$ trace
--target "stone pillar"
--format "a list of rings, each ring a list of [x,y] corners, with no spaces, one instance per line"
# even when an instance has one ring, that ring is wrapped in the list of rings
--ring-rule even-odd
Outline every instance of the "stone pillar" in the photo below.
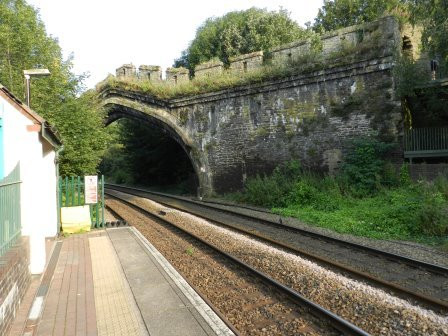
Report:
[[[168,83],[177,84],[184,83],[189,81],[189,70],[183,67],[178,67],[180,68],[167,68],[166,71],[166,80]]]
[[[218,61],[214,60],[200,64],[195,67],[195,78],[202,78],[213,77],[221,75],[223,71],[223,64],[221,61],[217,60]]]
[[[116,77],[118,78],[127,79],[136,78],[136,69],[134,65],[132,64],[125,64],[120,67],[116,69]]]
[[[162,79],[162,75],[161,68],[160,66],[146,65],[140,65],[139,70],[138,76],[140,80],[148,80],[151,82],[160,82]]]
[[[230,68],[231,72],[236,73],[242,73],[261,67],[263,63],[263,51],[258,51],[253,53],[245,54],[241,55],[230,58]]]

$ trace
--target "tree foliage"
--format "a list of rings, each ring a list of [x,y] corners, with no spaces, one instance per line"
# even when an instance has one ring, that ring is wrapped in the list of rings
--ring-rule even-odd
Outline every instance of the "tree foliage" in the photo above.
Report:
[[[320,8],[314,23],[313,29],[318,32],[324,32],[375,20],[386,14],[395,13],[406,13],[406,4],[404,0],[324,0],[324,5]]]
[[[291,19],[287,11],[282,9],[278,11],[268,11],[264,9],[251,8],[244,11],[237,11],[231,12],[221,17],[215,17],[207,19],[198,29],[195,37],[186,51],[183,52],[181,57],[175,61],[175,66],[185,66],[192,70],[196,65],[214,58],[218,58],[228,65],[229,57],[261,50],[267,50],[273,47],[300,39],[307,35],[307,31],[299,26],[296,22]]]
[[[183,149],[176,141],[160,128],[147,123],[138,122],[131,120],[125,119],[108,126],[113,129],[115,145],[109,148],[100,166],[101,172],[108,176],[110,180],[119,183],[134,183],[139,185],[154,186],[162,186],[179,184],[184,183],[184,188],[195,193],[195,174],[191,162]]]
[[[24,98],[24,85],[23,70],[33,68],[48,68],[51,73],[50,77],[31,79],[31,107],[56,127],[61,135],[65,150],[62,154],[61,161],[61,174],[76,174],[95,173],[101,155],[106,143],[107,137],[102,124],[102,116],[94,101],[94,95],[90,93],[78,97],[81,93],[84,76],[76,76],[72,71],[72,58],[64,59],[57,39],[48,35],[37,11],[24,0],[0,0],[0,82],[7,87],[19,98]]]
[[[443,66],[448,67],[448,0],[408,0],[412,7],[412,14],[411,19],[414,24],[419,24],[424,27],[422,39],[423,48],[428,51],[433,56],[439,56],[444,63]]]

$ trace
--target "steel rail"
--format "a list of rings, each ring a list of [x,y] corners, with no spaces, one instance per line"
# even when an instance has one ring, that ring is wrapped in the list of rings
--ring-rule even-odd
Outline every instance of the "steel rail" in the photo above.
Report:
[[[220,221],[210,216],[204,216],[194,211],[189,213],[191,213],[202,218],[212,221],[216,223],[260,239],[274,245],[288,250],[320,263],[339,269],[340,271],[347,272],[357,277],[368,281],[380,287],[388,289],[393,291],[400,296],[410,297],[435,309],[443,311],[448,311],[448,303],[437,298],[419,293],[407,288],[379,278],[370,274],[361,271],[333,260],[326,258],[305,250],[279,241],[258,233]],[[181,201],[190,202],[190,200],[179,197],[161,193],[151,192],[136,188],[117,186],[117,187],[156,195],[161,197],[172,198]],[[218,211],[228,212],[236,215],[240,215],[239,213],[224,209],[213,207],[192,201],[196,205],[203,206]],[[169,203],[165,203],[158,200],[159,203],[183,211],[189,210]],[[243,215],[246,217],[263,223],[264,219]],[[289,226],[273,222],[278,226],[295,229],[294,227]],[[337,242],[343,243],[346,241],[342,241],[337,240]],[[273,221],[265,220],[270,223]],[[364,246],[357,244],[355,246]]]
[[[244,262],[203,239],[171,222],[162,216],[152,213],[145,209],[133,203],[118,196],[111,194],[106,191],[105,193],[113,198],[117,199],[131,207],[136,209],[169,225],[174,227],[188,235],[237,264],[244,269],[249,271],[259,277],[268,284],[273,286],[287,295],[295,301],[311,309],[313,313],[321,318],[324,318],[331,323],[333,327],[347,335],[365,336],[369,336],[370,334],[350,322],[345,320],[334,313],[306,298],[296,291],[286,286],[262,272],[256,269]]]
[[[112,184],[105,184],[114,188],[119,188],[138,191],[163,197],[170,198],[201,206],[222,212],[227,213],[254,221],[256,221],[298,232],[302,234],[316,238],[350,246],[362,250],[367,251],[406,263],[413,267],[420,268],[424,268],[440,274],[448,276],[448,268],[443,266],[438,265],[411,258],[398,254],[393,253],[363,245],[328,236],[322,234],[299,228],[283,223],[282,224],[271,220],[252,216],[228,209],[224,209],[205,204],[200,201],[196,201],[183,197],[137,188]],[[221,204],[225,206],[230,206],[226,204]]]

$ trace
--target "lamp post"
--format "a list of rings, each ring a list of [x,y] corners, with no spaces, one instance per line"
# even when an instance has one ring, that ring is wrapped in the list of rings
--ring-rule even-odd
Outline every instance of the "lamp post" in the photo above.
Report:
[[[26,103],[29,108],[30,106],[30,81],[31,77],[40,77],[49,76],[51,72],[47,69],[29,69],[27,70],[23,70],[24,75],[25,79],[25,89]]]

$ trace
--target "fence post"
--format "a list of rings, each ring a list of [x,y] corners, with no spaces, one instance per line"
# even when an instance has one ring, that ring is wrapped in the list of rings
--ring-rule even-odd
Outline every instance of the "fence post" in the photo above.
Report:
[[[81,205],[81,179],[79,175],[77,178],[77,204],[78,206]]]
[[[104,192],[104,175],[101,175],[101,191],[102,209],[102,227],[106,226],[105,225],[104,212],[105,205]]]

